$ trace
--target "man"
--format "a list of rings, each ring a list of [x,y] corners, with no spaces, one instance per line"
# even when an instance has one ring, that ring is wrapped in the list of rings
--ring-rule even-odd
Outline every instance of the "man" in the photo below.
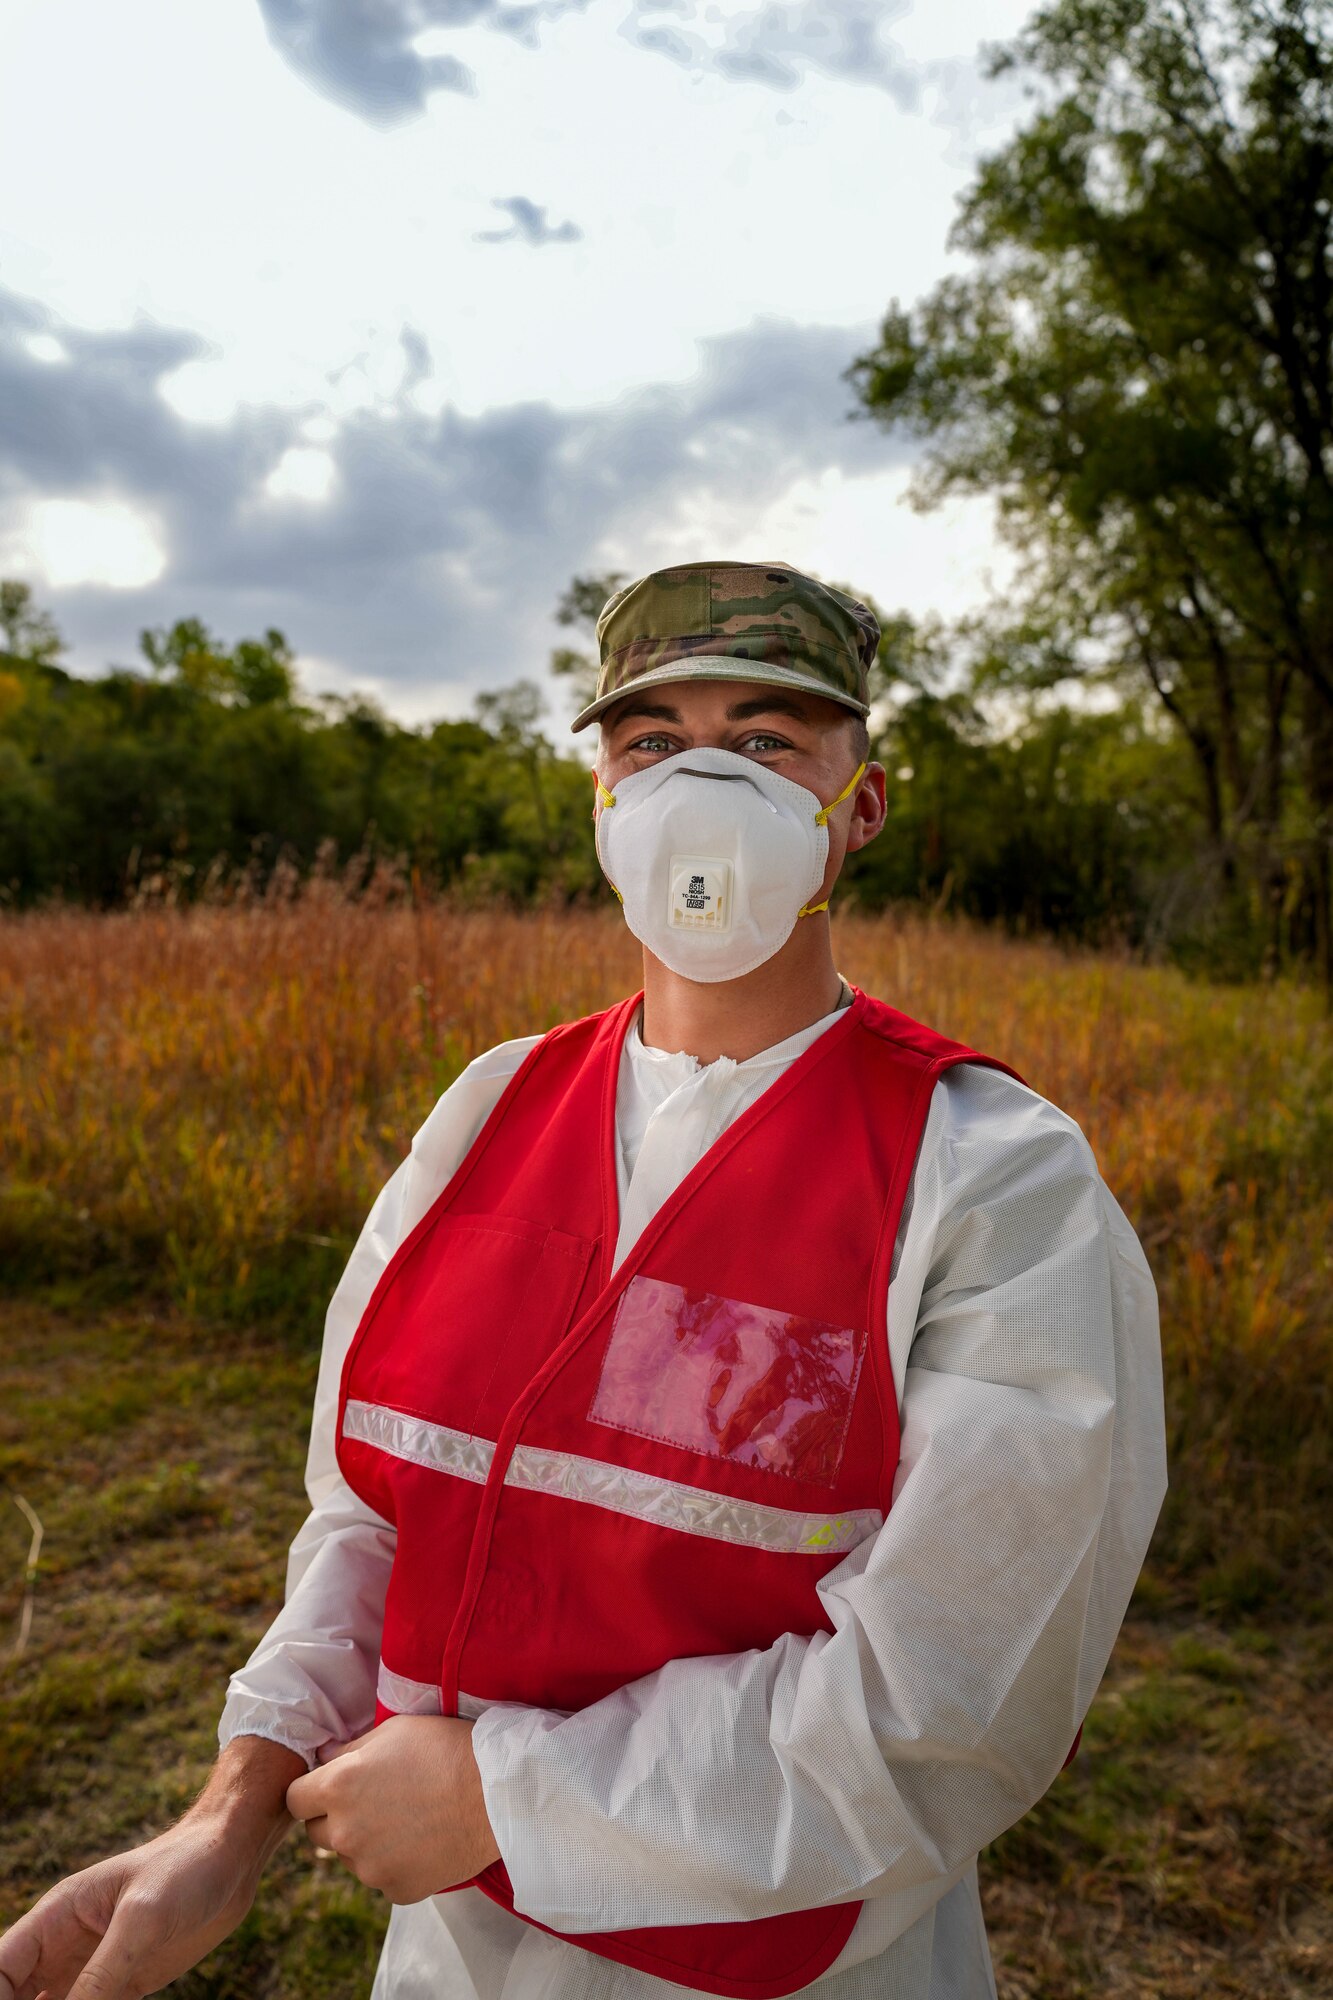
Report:
[[[644,998],[478,1058],[440,1100],[374,1206],[330,1306],[307,1473],[313,1511],[293,1546],[286,1606],[230,1688],[214,1777],[178,1827],[57,1887],[0,1943],[0,2000],[135,2000],[184,1971],[240,1920],[290,1815],[395,1904],[374,1993],[387,2000],[644,2000],[680,1989],[763,1999],[814,1987],[823,2000],[968,2000],[995,1993],[977,1892],[977,1851],[1030,1808],[1066,1762],[1121,1621],[1165,1488],[1156,1295],[1143,1254],[1076,1125],[1004,1066],[849,988],[832,960],[827,904],[844,860],[883,828],[886,774],[866,757],[867,674],[879,633],[864,605],[784,565],[687,564],[628,585],[602,611],[599,694],[573,727],[598,722],[597,851],[644,951]]]

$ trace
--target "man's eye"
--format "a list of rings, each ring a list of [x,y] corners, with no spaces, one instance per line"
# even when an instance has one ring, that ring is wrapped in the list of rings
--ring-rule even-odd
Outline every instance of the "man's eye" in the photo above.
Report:
[[[789,747],[787,741],[779,736],[764,732],[758,732],[745,739],[743,748],[759,754],[769,754]]]
[[[629,746],[631,750],[655,754],[670,751],[670,739],[660,733],[656,733],[638,738]]]

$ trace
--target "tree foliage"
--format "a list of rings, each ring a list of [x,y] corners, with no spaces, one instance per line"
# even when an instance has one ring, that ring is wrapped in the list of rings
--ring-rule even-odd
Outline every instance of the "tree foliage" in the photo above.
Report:
[[[4,651],[38,663],[49,663],[57,658],[62,648],[60,636],[52,618],[34,604],[31,588],[26,582],[14,579],[0,580],[0,637]]]
[[[865,410],[928,440],[921,504],[961,491],[991,494],[1020,559],[1015,593],[976,641],[972,685],[1031,689],[1084,681],[1155,703],[1187,748],[1216,897],[1210,922],[1274,971],[1287,950],[1315,949],[1328,976],[1333,772],[1333,0],[1052,0],[992,62],[1031,78],[1035,110],[1012,142],[979,169],[953,234],[972,262],[913,308],[890,307],[877,344],[850,371]]]
[[[595,644],[597,619],[605,603],[627,579],[622,572],[576,574],[556,605],[556,620],[563,626],[575,628]],[[579,647],[561,647],[552,652],[549,663],[552,674],[568,683],[580,710],[595,698],[598,675],[597,651],[586,651]]]
[[[200,620],[189,618],[179,620],[170,628],[146,629],[140,636],[141,651],[155,673],[224,703],[256,708],[267,703],[290,703],[295,695],[294,657],[282,633],[270,627],[261,640],[243,640],[230,650],[215,639]]]
[[[278,630],[227,646],[193,618],[141,635],[147,674],[116,669],[97,679],[77,679],[54,661],[60,641],[27,601],[0,660],[0,899],[23,904],[56,893],[109,906],[150,882],[188,897],[209,880],[246,871],[263,880],[282,857],[299,866],[378,855],[401,857],[427,882],[452,885],[469,895],[518,899],[599,892],[600,879],[586,831],[590,786],[586,769],[573,759],[557,758],[538,730],[542,697],[532,682],[482,697],[474,720],[445,721],[415,729],[400,727],[363,696],[301,700],[290,646]]]
[[[551,747],[541,685],[528,679],[478,697],[473,718],[404,729],[363,696],[302,700],[287,640],[277,631],[228,647],[189,618],[142,638],[147,670],[79,680],[49,658],[0,653],[0,901],[23,905],[54,894],[107,906],[147,889],[189,899],[209,883],[264,882],[277,865],[362,866],[377,855],[408,864],[420,880],[480,900],[605,896],[590,834],[587,765]],[[881,611],[874,752],[889,768],[889,819],[884,835],[850,862],[842,898],[872,909],[896,900],[960,910],[1023,932],[1049,931],[1087,943],[1119,938],[1150,953],[1192,957],[1186,918],[1197,886],[1190,858],[1195,836],[1183,751],[1141,699],[1095,714],[1065,704],[1020,715],[1000,729],[982,699],[960,685],[957,633]],[[601,579],[581,580],[597,598]]]
[[[1028,699],[1006,716],[966,684],[966,659],[959,630],[876,608],[882,634],[872,685],[872,752],[886,767],[888,816],[882,836],[848,861],[845,888],[868,907],[899,900],[958,910],[1022,933],[1050,932],[1083,943],[1123,942],[1151,957],[1170,955],[1205,971],[1211,962],[1189,936],[1186,918],[1197,888],[1195,828],[1184,752],[1141,698],[1130,697],[1097,712],[1083,705]]]

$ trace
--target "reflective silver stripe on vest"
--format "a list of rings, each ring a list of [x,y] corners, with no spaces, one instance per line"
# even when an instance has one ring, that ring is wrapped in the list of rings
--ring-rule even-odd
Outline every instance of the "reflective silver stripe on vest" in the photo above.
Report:
[[[344,1416],[343,1436],[381,1449],[392,1456],[478,1483],[485,1483],[496,1449],[492,1443],[392,1409],[349,1399]]]
[[[377,1679],[377,1697],[382,1705],[400,1715],[440,1715],[443,1710],[439,1683],[423,1683],[395,1673],[380,1661]],[[458,1713],[461,1718],[474,1720],[493,1704],[460,1691],[458,1698]]]
[[[377,1696],[383,1706],[403,1715],[439,1715],[441,1711],[441,1691],[438,1683],[423,1683],[392,1672],[381,1660],[377,1680]]]
[[[585,1457],[534,1446],[518,1446],[506,1471],[506,1485],[591,1504],[665,1528],[775,1553],[822,1554],[848,1552],[880,1528],[883,1518],[878,1510],[855,1510],[837,1515],[803,1513],[723,1495]],[[494,1455],[494,1444],[386,1408],[349,1400],[343,1426],[344,1434],[401,1458],[482,1483]]]
[[[588,1503],[667,1528],[775,1553],[822,1553],[848,1551],[882,1525],[882,1516],[872,1509],[831,1516],[801,1513],[706,1491],[593,1459],[532,1446],[521,1446],[515,1449],[505,1484]]]

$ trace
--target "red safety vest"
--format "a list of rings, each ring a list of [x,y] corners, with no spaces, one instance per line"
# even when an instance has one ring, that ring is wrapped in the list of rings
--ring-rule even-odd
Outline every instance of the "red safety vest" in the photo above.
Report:
[[[640,997],[546,1034],[518,1070],[457,1172],[383,1272],[346,1358],[339,1417],[339,1465],[352,1488],[398,1529],[383,1632],[378,1720],[403,1711],[474,1714],[494,1700],[575,1711],[679,1658],[768,1648],[781,1634],[832,1630],[815,1587],[888,1513],[899,1449],[897,1399],[889,1361],[885,1303],[900,1215],[935,1080],[960,1061],[1009,1068],[856,991],[851,1005],[707,1151],[613,1272],[618,1225],[615,1110],[621,1050]],[[854,1928],[859,1901],[768,1917],[571,1936],[579,1947],[708,1993],[764,2000],[799,1990],[831,1965]],[[512,1910],[513,1888],[499,1861],[476,1878],[485,1893]]]

